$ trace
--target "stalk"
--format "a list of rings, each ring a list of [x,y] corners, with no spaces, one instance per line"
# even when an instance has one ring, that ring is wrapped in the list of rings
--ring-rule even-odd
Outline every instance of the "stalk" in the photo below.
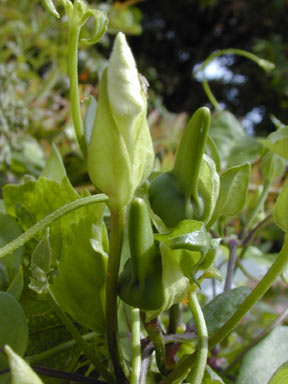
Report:
[[[138,308],[132,308],[132,363],[132,368],[131,366],[132,371],[131,373],[130,384],[139,384],[140,377],[141,371],[141,348],[140,325],[140,312]]]
[[[108,348],[111,358],[117,380],[117,383],[121,383],[125,382],[125,377],[120,362],[118,343],[118,329],[117,306],[117,285],[120,263],[124,235],[125,223],[125,219],[126,207],[119,210],[111,209],[111,226],[110,245],[107,271],[106,286],[106,327]]]

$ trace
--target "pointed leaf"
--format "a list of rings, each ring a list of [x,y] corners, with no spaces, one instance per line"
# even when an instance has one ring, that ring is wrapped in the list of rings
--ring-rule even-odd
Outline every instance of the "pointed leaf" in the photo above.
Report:
[[[9,347],[11,346],[6,345],[5,350],[9,358],[9,364],[11,372],[12,382],[12,384],[43,384],[43,382],[24,360]]]
[[[67,176],[63,161],[60,153],[58,149],[54,143],[52,143],[52,149],[48,158],[44,169],[42,173],[42,177],[46,177],[59,183],[60,184],[65,176]]]
[[[3,349],[6,344],[10,345],[19,355],[23,356],[26,350],[28,342],[28,329],[24,312],[23,310],[15,298],[15,297],[5,292],[0,292],[0,347]],[[3,354],[0,354],[0,370],[7,368],[8,364],[7,359]]]
[[[52,0],[41,0],[44,7],[55,16],[55,17],[60,18],[60,16]]]
[[[271,150],[281,156],[285,159],[288,160],[288,150],[287,152],[288,144],[288,126],[284,127],[280,127],[277,131],[273,132],[265,139],[259,139],[258,141]]]
[[[288,328],[284,326],[280,326],[273,329],[271,333],[267,336],[247,353],[243,359],[236,382],[236,384],[264,384],[269,382],[269,380],[274,373],[281,365],[287,361],[288,351]]]

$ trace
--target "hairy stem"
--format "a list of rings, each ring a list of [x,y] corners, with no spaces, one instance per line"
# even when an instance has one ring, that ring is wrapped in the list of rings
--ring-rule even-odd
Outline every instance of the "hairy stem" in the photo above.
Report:
[[[140,310],[137,308],[132,308],[132,361],[132,365],[131,369],[132,369],[130,381],[130,384],[139,384],[141,369],[141,351],[140,318]]]
[[[49,297],[49,301],[52,307],[66,328],[70,333],[86,356],[93,365],[99,374],[103,376],[109,383],[116,383],[113,377],[98,358],[95,355],[93,351],[90,347],[82,337],[78,330],[74,325],[70,319],[62,309],[50,289],[48,288]]]
[[[106,284],[106,325],[108,349],[110,354],[114,369],[117,379],[117,383],[125,382],[125,376],[121,366],[118,345],[118,329],[117,306],[117,285],[120,263],[124,235],[125,223],[125,215],[126,209],[124,208],[120,210],[111,209],[111,227],[110,244]]]
[[[37,234],[53,223],[55,221],[67,214],[75,210],[83,207],[89,205],[108,201],[108,197],[102,193],[97,195],[90,196],[83,198],[79,199],[69,203],[59,208],[42,219],[37,223],[17,238],[12,241],[1,248],[0,249],[0,259],[8,254],[13,252],[33,238]]]
[[[198,301],[196,290],[193,290],[190,294],[189,306],[194,318],[196,326],[198,338],[198,342],[196,362],[193,368],[193,371],[191,377],[191,384],[201,384],[204,374],[207,361],[208,351],[208,333],[206,324],[204,316],[200,305]]]

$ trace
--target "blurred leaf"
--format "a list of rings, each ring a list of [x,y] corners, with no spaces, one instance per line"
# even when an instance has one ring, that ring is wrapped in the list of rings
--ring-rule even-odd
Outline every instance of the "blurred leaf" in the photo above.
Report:
[[[272,151],[269,151],[263,156],[261,164],[260,169],[262,173],[264,181],[267,181],[272,183],[284,173],[286,161],[281,157]]]
[[[44,177],[48,178],[61,184],[62,181],[65,176],[67,176],[66,172],[61,155],[58,149],[54,143],[52,143],[52,149],[48,158],[44,169],[42,172],[41,176]]]
[[[80,40],[86,44],[90,44],[88,45],[94,44],[100,40],[106,31],[108,26],[108,19],[107,14],[99,10],[95,9],[88,8],[83,17],[81,21],[81,24],[86,22],[87,21],[89,17],[93,17],[95,20],[95,28],[93,32],[91,37],[87,38],[81,38]]]
[[[113,31],[121,31],[126,34],[137,35],[141,34],[142,30],[141,24],[142,14],[139,8],[133,7],[123,7],[121,3],[116,2],[112,8],[109,13],[109,29]]]
[[[274,209],[274,218],[278,226],[284,230],[286,233],[288,230],[288,183],[286,183],[276,201],[276,203]]]
[[[85,101],[85,106],[86,104],[87,108],[84,119],[84,132],[87,144],[88,146],[90,141],[92,130],[94,126],[96,114],[97,107],[97,103],[96,99],[92,96],[89,96]]]
[[[288,381],[288,362],[287,362],[283,364],[282,364],[273,375],[269,381],[269,383],[267,384],[286,384]]]
[[[5,350],[9,358],[9,364],[11,372],[12,382],[12,384],[43,384],[43,382],[23,359],[10,348],[10,346],[6,345]]]
[[[91,210],[87,212],[85,217],[81,217],[77,223],[71,224],[70,229],[64,249],[63,256],[58,265],[59,275],[55,277],[53,282],[50,288],[63,309],[76,321],[88,328],[103,333],[105,328],[104,304],[105,300],[105,283],[107,256],[103,250],[102,254],[94,251],[90,240],[94,238],[94,246],[97,239],[98,248],[102,241],[102,220],[104,209],[104,204],[99,204]],[[95,229],[96,225],[97,231]]]
[[[288,327],[280,326],[271,331],[271,332],[264,340],[259,343],[248,352],[246,354],[242,361],[237,379],[235,384],[264,384],[269,382],[269,380],[274,373],[281,365],[287,361],[288,351]]]
[[[56,9],[56,8],[52,0],[41,0],[44,7],[54,15],[55,17],[60,18],[60,16]]]
[[[28,329],[25,316],[23,310],[15,298],[15,297],[5,292],[0,292],[0,347],[3,349],[5,345],[9,345],[22,356],[23,356],[26,350],[28,342]],[[0,369],[4,369],[8,367],[7,358],[1,354],[0,354]]]
[[[250,164],[246,163],[246,164],[241,165],[230,168],[223,173],[220,177],[220,190],[215,209],[210,223],[213,223],[218,217],[222,216],[226,217],[229,216],[233,216],[240,212],[244,205],[246,200],[248,189],[250,177]]]
[[[213,371],[211,367],[207,365],[205,371],[204,378],[203,376],[202,384],[217,384],[217,383],[221,384],[225,384],[221,377],[216,374],[217,373]]]
[[[288,150],[287,152],[288,144],[288,126],[284,127],[280,127],[277,131],[273,132],[265,139],[259,139],[258,141],[271,150],[281,156],[285,159],[288,160]]]

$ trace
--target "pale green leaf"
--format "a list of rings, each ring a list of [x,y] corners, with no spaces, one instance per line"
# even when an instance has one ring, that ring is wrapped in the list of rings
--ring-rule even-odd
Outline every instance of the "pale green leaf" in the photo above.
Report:
[[[60,184],[65,176],[67,176],[63,161],[60,153],[58,149],[54,143],[52,145],[52,149],[48,158],[44,169],[42,173],[42,177],[46,177],[59,183]]]
[[[260,168],[264,181],[266,181],[272,183],[284,173],[286,161],[283,158],[272,151],[269,151],[263,156]]]
[[[242,361],[237,379],[235,384],[268,384],[269,380],[274,373],[281,365],[287,361],[288,351],[288,327],[280,326],[272,330],[272,331],[268,336],[249,351],[246,354]]]
[[[265,139],[259,139],[258,141],[271,150],[281,156],[285,159],[288,160],[288,126],[284,127],[280,127],[277,131],[273,132]]]
[[[18,300],[20,299],[24,286],[24,277],[23,270],[22,266],[20,266],[18,271],[8,288],[6,292],[12,295]]]
[[[89,96],[88,98],[84,100],[85,104],[87,108],[84,118],[84,133],[86,140],[87,145],[89,145],[93,128],[94,126],[96,114],[97,107],[97,103],[96,99],[92,96]]]
[[[9,363],[11,374],[12,379],[11,383],[14,384],[43,384],[42,380],[38,377],[38,376],[24,360],[7,345],[6,344],[5,351],[7,354],[9,359]]]

